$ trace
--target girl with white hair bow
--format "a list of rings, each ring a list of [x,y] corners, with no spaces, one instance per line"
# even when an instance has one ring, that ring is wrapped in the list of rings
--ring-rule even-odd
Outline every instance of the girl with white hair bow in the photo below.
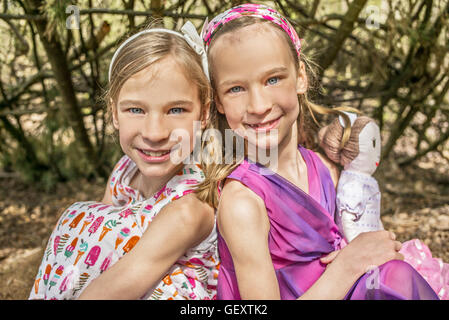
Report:
[[[178,32],[165,29],[146,29],[132,36],[122,43],[113,56],[109,70],[109,87],[105,98],[124,155],[116,165],[109,179],[103,200],[99,202],[77,202],[63,213],[51,235],[29,299],[214,299],[216,294],[216,281],[219,263],[216,248],[216,229],[213,209],[197,199],[194,193],[197,184],[205,179],[200,166],[188,161],[194,148],[196,134],[195,123],[203,129],[207,126],[211,93],[208,78],[207,60],[201,40],[192,24],[188,23]],[[190,138],[179,141],[178,131],[182,129]]]

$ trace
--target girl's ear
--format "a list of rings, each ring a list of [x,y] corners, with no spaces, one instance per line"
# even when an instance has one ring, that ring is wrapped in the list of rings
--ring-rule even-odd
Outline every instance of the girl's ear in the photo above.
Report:
[[[110,101],[111,105],[112,115],[112,119],[113,125],[116,130],[119,130],[118,114],[116,105],[115,104],[112,100]]]
[[[214,101],[216,108],[218,112],[224,115],[225,114],[223,106],[220,102],[217,96],[216,99]]]
[[[300,63],[297,74],[296,88],[297,94],[305,94],[308,88],[308,81],[306,72],[305,67],[305,65],[301,60]]]
[[[207,124],[209,120],[210,113],[211,103],[209,103],[205,106],[204,106],[201,117],[201,127],[203,131],[207,125]]]

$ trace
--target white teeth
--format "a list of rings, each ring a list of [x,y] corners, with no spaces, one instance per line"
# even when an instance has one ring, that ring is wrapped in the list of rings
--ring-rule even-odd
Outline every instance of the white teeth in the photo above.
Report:
[[[260,128],[269,127],[274,121],[275,120],[261,124],[252,124],[254,125],[249,124],[250,127],[253,128]]]
[[[145,155],[157,157],[164,155],[170,152],[171,151],[161,151],[157,152],[141,150]]]

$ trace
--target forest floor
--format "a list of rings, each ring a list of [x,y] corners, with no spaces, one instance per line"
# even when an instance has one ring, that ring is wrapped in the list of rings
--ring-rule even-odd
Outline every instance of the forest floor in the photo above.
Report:
[[[0,300],[9,299],[27,299],[29,294],[47,242],[53,228],[64,209],[76,201],[95,200],[101,199],[104,191],[104,183],[74,182],[58,185],[55,192],[46,192],[27,185],[15,178],[1,178],[0,183],[0,219]],[[375,175],[382,190],[382,220],[386,229],[394,231],[401,242],[415,238],[421,239],[428,245],[434,256],[449,263],[449,165],[442,169],[440,164],[423,163],[402,169],[391,167],[385,170],[381,167]]]

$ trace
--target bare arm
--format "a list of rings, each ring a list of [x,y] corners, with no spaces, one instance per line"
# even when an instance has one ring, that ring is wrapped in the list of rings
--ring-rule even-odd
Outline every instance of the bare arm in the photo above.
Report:
[[[237,181],[233,180],[229,180],[223,189],[217,213],[217,221],[220,232],[225,241],[232,256],[237,278],[240,295],[242,299],[280,299],[279,288],[268,246],[268,241],[269,223],[264,203],[257,195]]]
[[[79,299],[137,299],[141,297],[163,277],[165,273],[176,261],[183,254],[190,248],[198,244],[208,236],[212,230],[214,223],[214,213],[211,207],[197,199],[194,194],[189,194],[165,206],[150,224],[140,240],[133,249],[109,269],[92,282],[81,295]]]
[[[395,237],[390,231],[378,231],[362,233],[343,249],[339,251],[336,257],[327,267],[325,271],[321,276],[299,299],[343,299],[356,280],[366,272],[373,266],[379,266],[391,260],[404,260],[403,255],[398,252],[401,247],[401,242],[395,241]]]

